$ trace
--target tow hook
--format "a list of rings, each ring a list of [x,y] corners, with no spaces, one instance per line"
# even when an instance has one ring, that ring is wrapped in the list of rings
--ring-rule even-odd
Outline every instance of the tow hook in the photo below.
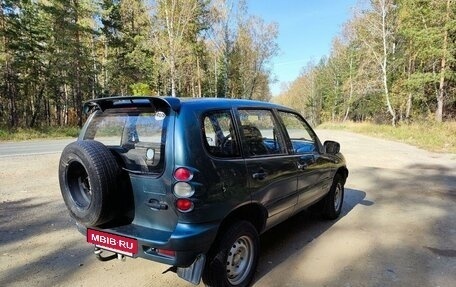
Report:
[[[96,247],[95,246],[94,253],[95,255],[98,260],[103,261],[103,262],[112,260],[117,258],[118,259],[122,261],[125,261],[126,257],[125,256],[121,254],[115,253],[111,255],[106,256],[102,256],[102,252],[105,251],[100,248]]]
[[[161,273],[164,274],[168,272],[172,272],[177,273],[177,268],[176,266],[172,266],[170,267]]]
[[[197,285],[200,283],[205,263],[206,258],[204,254],[200,254],[190,266],[186,267],[181,267],[171,266],[161,274],[164,274],[168,272],[172,272],[176,273],[179,277],[195,285]]]

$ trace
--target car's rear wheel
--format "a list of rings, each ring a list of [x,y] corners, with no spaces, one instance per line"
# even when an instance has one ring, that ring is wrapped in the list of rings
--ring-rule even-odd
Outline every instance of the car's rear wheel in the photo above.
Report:
[[[88,227],[101,225],[113,219],[116,214],[118,198],[117,184],[117,179],[120,174],[120,169],[114,157],[107,147],[100,142],[88,140],[74,142],[65,147],[60,158],[59,173],[59,178],[62,195],[71,216],[81,223]]]
[[[322,200],[322,208],[323,206],[322,214],[325,218],[330,219],[334,219],[338,218],[341,212],[343,203],[344,193],[344,182],[343,178],[340,174],[336,174],[333,180],[333,182],[329,192]]]
[[[258,263],[259,253],[259,236],[255,227],[249,222],[245,221],[241,221],[234,224],[224,233],[220,236],[213,249],[209,252],[206,266],[203,275],[203,280],[206,285],[214,287],[248,286],[252,280]]]

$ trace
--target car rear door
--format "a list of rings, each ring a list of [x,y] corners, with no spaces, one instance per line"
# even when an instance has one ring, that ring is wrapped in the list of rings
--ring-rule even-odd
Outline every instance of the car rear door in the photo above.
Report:
[[[267,208],[268,212],[267,228],[276,224],[287,218],[292,214],[298,199],[297,194],[297,176],[298,170],[296,166],[296,159],[287,153],[286,145],[278,122],[272,110],[264,109],[239,109],[238,114],[243,153],[245,158],[248,176],[248,183],[251,193],[253,201],[261,204]]]

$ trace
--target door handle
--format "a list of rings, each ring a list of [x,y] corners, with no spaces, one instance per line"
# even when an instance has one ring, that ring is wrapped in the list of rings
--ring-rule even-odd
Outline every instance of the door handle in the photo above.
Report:
[[[157,211],[160,210],[166,210],[168,209],[168,205],[165,203],[160,202],[156,199],[151,199],[147,202],[145,202],[146,205],[153,210]]]
[[[297,168],[301,170],[303,170],[308,167],[308,164],[306,163],[300,163],[298,161],[297,165]]]
[[[305,169],[316,162],[314,155],[304,155],[300,157],[297,162],[297,167],[299,170],[303,170]]]
[[[261,180],[265,179],[268,174],[266,172],[262,171],[252,174],[252,178],[255,179]]]

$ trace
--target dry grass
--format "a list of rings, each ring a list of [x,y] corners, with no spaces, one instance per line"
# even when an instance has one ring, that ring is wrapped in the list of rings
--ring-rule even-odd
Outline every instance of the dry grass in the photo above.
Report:
[[[35,139],[46,138],[56,138],[77,137],[79,132],[79,128],[75,127],[51,127],[36,129],[19,129],[11,130],[5,129],[0,127],[0,141],[19,141]]]
[[[447,122],[443,123],[427,122],[407,124],[403,124],[396,127],[393,127],[389,125],[379,125],[367,122],[360,123],[348,122],[343,123],[323,123],[317,128],[326,129],[334,129],[345,130],[368,135],[387,139],[396,140],[410,144],[432,151],[441,152],[456,153],[456,122]]]
[[[345,130],[368,135],[387,139],[396,140],[417,146],[432,151],[441,152],[456,153],[456,122],[447,122],[443,123],[427,122],[398,125],[398,127],[393,127],[389,125],[379,125],[367,122],[359,123],[350,122],[338,123],[329,122],[321,124],[318,128],[325,129]],[[0,141],[17,141],[44,138],[54,138],[77,137],[79,130],[77,127],[68,127],[64,128],[25,129],[19,129],[12,131],[0,128]]]

